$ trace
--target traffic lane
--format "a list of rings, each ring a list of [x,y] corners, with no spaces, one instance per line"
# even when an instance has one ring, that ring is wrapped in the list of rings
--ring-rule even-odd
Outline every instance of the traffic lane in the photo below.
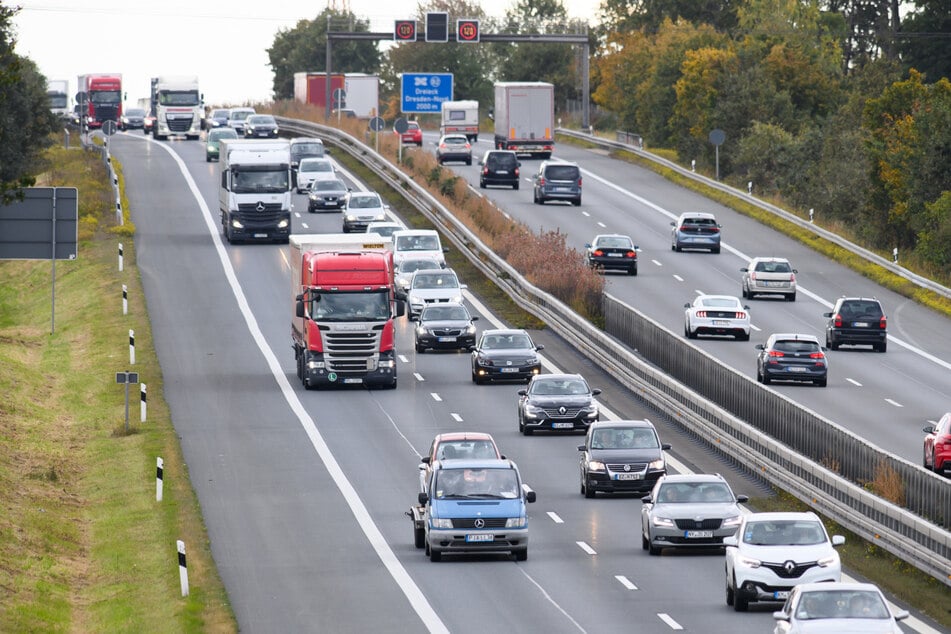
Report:
[[[250,338],[212,249],[202,237],[208,233],[171,161],[133,141],[129,146],[117,140],[112,149],[125,168],[126,188],[137,229],[137,254],[164,381],[164,391],[203,512],[215,560],[243,631],[303,631],[317,622],[340,622],[356,631],[385,629],[395,615],[408,624],[418,620],[368,544],[325,469],[307,449],[307,437],[287,406]],[[334,548],[315,548],[314,527],[322,527]],[[313,602],[314,595],[336,596],[335,602]],[[369,592],[378,600],[367,609],[363,597]],[[342,566],[340,552],[349,553]]]

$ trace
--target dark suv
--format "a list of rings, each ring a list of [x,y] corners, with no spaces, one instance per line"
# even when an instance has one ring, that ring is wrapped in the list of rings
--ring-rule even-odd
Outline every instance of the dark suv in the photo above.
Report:
[[[480,188],[485,188],[489,185],[500,185],[511,186],[514,190],[519,190],[519,169],[521,164],[518,160],[515,152],[507,150],[489,150],[479,162],[480,168]]]
[[[834,351],[841,345],[871,345],[875,351],[885,352],[887,345],[887,319],[879,299],[871,298],[842,297],[838,299],[832,311],[822,314],[827,318],[826,329],[826,347]]]
[[[534,430],[546,430],[585,431],[591,423],[599,420],[598,404],[594,397],[601,393],[601,389],[591,389],[580,374],[543,374],[532,377],[527,388],[519,390],[518,413],[519,431],[525,435],[531,435]]]
[[[582,178],[580,170],[577,164],[571,163],[544,161],[540,166],[538,172],[533,176],[534,190],[534,204],[543,204],[549,200],[566,200],[576,206],[580,206],[582,193]]]

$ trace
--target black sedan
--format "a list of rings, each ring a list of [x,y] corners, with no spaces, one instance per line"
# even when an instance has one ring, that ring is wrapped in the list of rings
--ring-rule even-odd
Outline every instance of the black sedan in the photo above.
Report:
[[[423,353],[427,349],[459,349],[468,350],[475,344],[476,330],[474,321],[478,320],[478,316],[472,316],[464,305],[452,303],[439,303],[425,306],[420,314],[415,332],[415,348],[417,353]]]
[[[580,491],[587,498],[594,498],[597,491],[646,493],[652,490],[658,479],[666,473],[666,463],[663,451],[670,449],[670,444],[661,443],[653,424],[646,420],[634,421],[604,421],[592,423],[588,429],[585,444],[578,446],[580,453]]]
[[[326,210],[338,210],[343,209],[346,205],[348,195],[351,190],[340,179],[330,179],[326,180],[317,180],[312,183],[309,189],[308,196],[308,212],[314,212]]]
[[[518,380],[527,381],[541,372],[541,362],[537,352],[544,348],[540,345],[536,345],[526,331],[519,329],[498,329],[484,331],[477,345],[472,348],[471,363],[471,377],[473,382],[477,384],[495,380]]]
[[[635,245],[629,236],[617,234],[609,234],[607,235],[597,235],[590,244],[586,244],[586,262],[590,267],[605,270],[621,270],[632,276],[637,275],[637,252],[639,247]]]
[[[277,123],[273,116],[265,114],[255,114],[249,116],[244,123],[244,133],[246,138],[278,138],[279,128]]]
[[[817,338],[811,335],[783,333],[770,335],[765,344],[758,344],[754,347],[759,351],[757,358],[757,380],[767,385],[775,380],[806,382],[811,382],[821,387],[827,386],[828,364],[825,353]]]
[[[119,123],[120,130],[144,129],[144,122],[147,115],[146,111],[143,109],[131,108],[125,111],[122,116]]]
[[[518,411],[518,419],[519,431],[524,435],[531,435],[535,430],[572,431],[585,431],[591,423],[599,419],[598,404],[594,397],[601,393],[601,389],[591,389],[583,377],[578,374],[545,374],[532,377],[527,388],[519,390]]]

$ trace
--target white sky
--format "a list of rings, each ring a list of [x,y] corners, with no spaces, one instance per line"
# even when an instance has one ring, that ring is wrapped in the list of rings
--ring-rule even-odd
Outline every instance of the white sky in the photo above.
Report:
[[[14,19],[17,54],[31,58],[48,79],[69,79],[71,96],[75,94],[78,74],[122,72],[128,105],[134,106],[138,99],[148,96],[150,77],[164,74],[197,75],[207,104],[234,105],[271,99],[273,79],[266,52],[280,28],[293,28],[299,20],[313,20],[329,3],[341,9],[345,0],[317,0],[308,11],[301,0],[227,0],[220,2],[193,0],[0,0],[4,5],[22,7]],[[370,19],[370,31],[391,32],[396,19],[412,18],[416,13],[416,1],[349,0],[349,7],[357,17]],[[600,0],[565,0],[570,17],[586,18],[593,26]],[[502,17],[515,0],[483,0],[482,5],[489,16]]]

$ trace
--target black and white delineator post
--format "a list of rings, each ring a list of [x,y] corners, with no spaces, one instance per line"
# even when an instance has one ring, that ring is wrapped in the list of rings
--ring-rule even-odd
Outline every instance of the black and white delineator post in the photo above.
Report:
[[[118,247],[118,271],[123,272],[123,244],[119,242]]]
[[[125,429],[128,434],[129,428],[129,384],[139,382],[139,373],[126,371],[125,372],[116,372],[116,383],[121,384],[125,384]]]
[[[185,545],[182,540],[177,540],[178,557],[180,577],[181,591],[182,597],[188,596],[189,592],[187,571],[186,560]]]
[[[162,457],[157,457],[156,480],[156,501],[161,503],[163,496],[163,473],[164,463]]]
[[[129,332],[129,347],[130,365],[135,365],[135,351],[134,330],[130,329]]]
[[[123,315],[128,315],[128,291],[126,285],[122,285],[122,305]]]
[[[146,394],[147,387],[145,383],[140,383],[140,422],[146,422],[147,414],[147,392]]]

